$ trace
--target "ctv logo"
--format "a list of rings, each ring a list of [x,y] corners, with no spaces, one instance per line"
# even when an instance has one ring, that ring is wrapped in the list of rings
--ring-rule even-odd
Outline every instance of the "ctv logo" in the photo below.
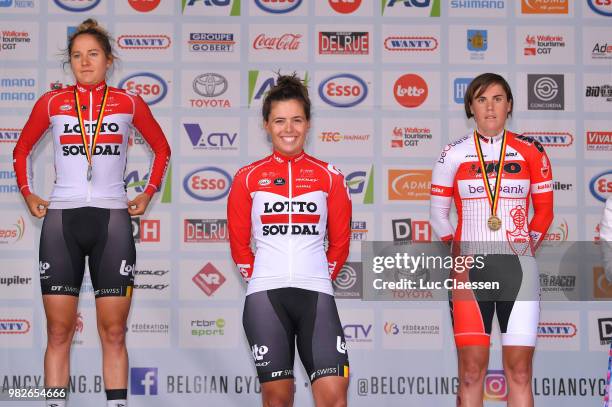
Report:
[[[131,392],[132,395],[158,395],[158,368],[146,367],[148,368],[131,368],[130,382]]]

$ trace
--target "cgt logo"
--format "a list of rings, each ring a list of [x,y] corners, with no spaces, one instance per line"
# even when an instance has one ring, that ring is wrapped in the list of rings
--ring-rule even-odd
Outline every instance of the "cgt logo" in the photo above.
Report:
[[[148,72],[138,72],[140,73],[135,73],[123,79],[119,82],[118,87],[126,90],[134,94],[141,96],[148,105],[154,105],[160,102],[166,97],[168,90],[168,86],[166,81],[158,75]]]
[[[188,195],[194,199],[202,201],[213,201],[225,198],[229,192],[232,180],[232,177],[223,169],[216,167],[204,167],[195,170],[187,174],[183,181],[183,188]]]
[[[302,0],[255,0],[255,4],[262,10],[268,13],[279,14],[284,14],[289,13],[297,9],[302,4]]]
[[[591,10],[596,13],[608,17],[612,17],[612,0],[587,0],[587,3]]]
[[[356,11],[361,5],[362,0],[328,0],[330,7],[336,12],[342,14],[350,14]]]
[[[133,217],[132,222],[133,236],[136,243],[160,242],[160,228],[161,230],[160,220],[146,219],[142,219],[139,217]]]
[[[367,171],[354,171],[346,175],[345,180],[348,190],[351,195],[357,195],[364,194],[363,203],[366,204],[372,204],[374,200],[373,197],[373,181],[374,171],[372,166],[369,171],[369,176]]]
[[[368,87],[365,81],[359,77],[355,75],[347,73],[342,73],[324,79],[320,84],[318,89],[319,95],[324,102],[331,106],[341,108],[347,108],[355,106],[359,104],[365,100],[368,94]]]
[[[426,81],[421,76],[414,74],[406,74],[397,79],[393,87],[393,91],[395,99],[401,106],[408,108],[415,108],[423,104],[427,98],[428,94],[428,87]]]
[[[158,394],[158,368],[147,367],[143,368],[137,368],[135,367],[130,369],[130,386],[132,395],[149,395],[153,396]]]
[[[591,180],[589,184],[589,189],[594,198],[602,202],[605,202],[607,198],[612,192],[612,170],[608,170],[594,176]]]
[[[0,319],[0,335],[5,334],[27,334],[30,330],[31,326],[29,321],[24,319]]]
[[[101,0],[54,0],[54,2],[57,6],[66,11],[73,12],[83,12],[91,10],[97,6]]]
[[[253,102],[260,102],[267,91],[272,87],[276,85],[276,79],[277,75],[275,73],[267,76],[260,76],[260,71],[256,70],[252,70],[248,72],[248,105],[250,108]],[[298,76],[302,78],[304,85],[308,88],[310,79],[307,70],[303,72],[298,72]]]
[[[222,273],[209,262],[191,279],[207,296],[211,296],[214,292],[218,290],[221,285],[227,280]]]

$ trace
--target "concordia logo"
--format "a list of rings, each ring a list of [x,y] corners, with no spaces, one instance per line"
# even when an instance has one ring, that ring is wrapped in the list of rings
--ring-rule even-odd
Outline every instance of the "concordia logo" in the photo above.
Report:
[[[255,0],[255,4],[262,10],[269,13],[278,14],[282,14],[289,13],[297,9],[302,4],[302,0],[291,0],[287,1],[271,0]]]
[[[359,77],[355,75],[347,73],[340,73],[324,79],[320,84],[318,89],[319,95],[323,101],[331,106],[341,108],[347,108],[355,106],[359,104],[365,100],[368,94],[368,87],[365,81]]]
[[[131,34],[133,35],[122,35],[117,38],[117,43],[120,49],[165,49],[169,48],[171,41],[170,37],[166,35]]]

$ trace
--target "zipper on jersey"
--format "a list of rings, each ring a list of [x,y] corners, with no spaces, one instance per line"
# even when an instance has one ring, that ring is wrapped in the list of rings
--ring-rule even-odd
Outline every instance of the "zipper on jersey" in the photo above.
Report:
[[[288,193],[289,201],[289,222],[288,226],[289,240],[289,281],[293,281],[293,239],[291,234],[292,228],[292,216],[293,212],[292,207],[292,164],[290,160],[288,162],[288,175],[289,195]]]
[[[92,91],[90,88],[89,95],[89,117],[90,129],[92,128],[93,112],[92,113],[93,107],[93,98]],[[87,193],[86,202],[90,202],[91,200],[91,180],[87,180]],[[91,146],[93,142],[93,132],[90,132],[91,134],[92,139],[89,144]],[[93,151],[91,151],[91,157],[93,163]],[[87,164],[90,165],[89,161]]]

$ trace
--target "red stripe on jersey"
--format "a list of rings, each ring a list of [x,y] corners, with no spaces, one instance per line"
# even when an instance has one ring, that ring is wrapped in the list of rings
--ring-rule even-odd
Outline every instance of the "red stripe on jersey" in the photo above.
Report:
[[[123,136],[120,134],[110,134],[108,135],[99,135],[96,144],[121,144],[123,141]],[[82,137],[79,135],[61,135],[60,138],[60,144],[64,145],[67,144],[82,144]],[[87,136],[86,139],[88,144],[90,144],[90,136]]]
[[[262,224],[285,224],[289,223],[289,214],[273,214],[271,215],[260,215],[261,220]],[[293,223],[310,224],[315,224],[319,223],[320,215],[300,214],[292,214],[292,219],[291,217]]]
[[[433,195],[449,197],[452,196],[453,192],[453,188],[439,185],[432,184],[431,186],[431,190],[430,194]]]

